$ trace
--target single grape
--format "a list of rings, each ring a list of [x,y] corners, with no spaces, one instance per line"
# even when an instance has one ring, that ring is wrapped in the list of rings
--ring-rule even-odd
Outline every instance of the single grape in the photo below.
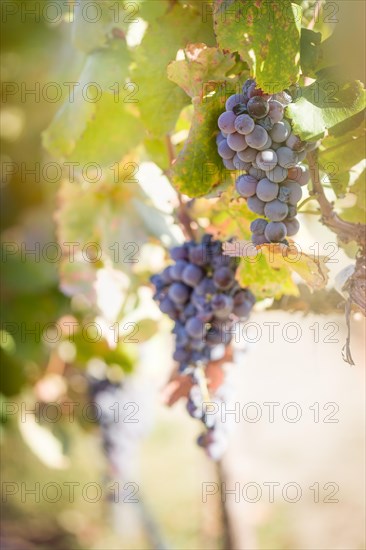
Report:
[[[294,218],[297,214],[297,208],[295,206],[289,205],[288,206],[288,218]]]
[[[275,123],[281,122],[284,116],[284,108],[282,104],[278,101],[272,98],[269,102],[269,116],[272,122]]]
[[[172,281],[173,280],[171,276],[171,266],[169,266],[165,268],[161,274],[161,278],[165,284],[170,284]]]
[[[247,198],[255,195],[256,191],[257,184],[258,182],[255,177],[248,175],[242,175],[237,178],[235,186],[236,186],[236,190],[242,197]]]
[[[301,140],[298,136],[293,133],[291,133],[288,137],[286,141],[286,146],[294,150],[295,151],[300,151],[304,150],[305,146],[305,142],[301,141]]]
[[[252,292],[248,289],[241,289],[241,288],[235,293],[234,298],[234,304],[237,305],[243,303],[244,301],[248,301],[253,305],[254,305],[256,300]]]
[[[301,186],[296,182],[298,181],[292,181],[288,180],[284,183],[284,187],[286,187],[290,192],[289,200],[288,201],[292,206],[296,206],[299,201],[301,200],[302,196],[302,191]]]
[[[170,298],[166,297],[160,303],[159,307],[162,312],[162,313],[166,314],[172,318],[175,319],[177,314],[175,306],[173,302]]]
[[[247,109],[249,114],[253,117],[259,119],[266,117],[269,111],[269,106],[267,101],[261,96],[252,96],[249,100],[247,104]]]
[[[265,216],[271,221],[281,221],[287,217],[288,213],[288,208],[286,204],[275,198],[272,202],[265,203],[264,210]]]
[[[201,321],[198,317],[191,317],[186,323],[185,328],[189,336],[194,339],[203,339],[203,338],[205,334],[205,323]]]
[[[282,167],[287,169],[292,168],[296,166],[298,162],[298,157],[297,153],[288,147],[283,147],[282,145],[277,151],[278,164]]]
[[[229,147],[233,150],[237,152],[242,151],[248,147],[246,140],[244,136],[236,132],[234,133],[229,135],[227,139],[227,143]]]
[[[228,134],[230,134],[235,132],[235,128],[234,124],[236,119],[236,115],[231,111],[226,111],[219,116],[218,123],[220,130]]]
[[[256,83],[254,81],[247,89],[247,96],[249,99],[253,97],[258,96],[268,99],[269,97],[266,93],[265,95],[263,91],[261,88],[257,88],[256,85]]]
[[[184,269],[189,265],[187,261],[183,260],[177,260],[175,264],[171,267],[171,276],[174,281],[181,281],[182,279],[182,274]]]
[[[286,226],[284,223],[271,221],[267,226],[265,230],[265,236],[270,242],[274,242],[275,243],[280,242],[286,237],[287,231]]]
[[[190,292],[188,287],[185,285],[179,282],[175,282],[169,287],[168,294],[169,298],[176,304],[183,304],[188,300]]]
[[[285,141],[288,137],[289,136],[291,131],[291,127],[287,120],[283,120],[274,124],[272,129],[269,133],[272,140],[281,143]]]
[[[284,91],[281,92],[277,93],[272,96],[272,99],[277,101],[281,103],[282,105],[286,106],[292,102],[292,100],[291,95]]]
[[[277,197],[279,189],[279,185],[270,181],[265,177],[258,182],[256,190],[256,195],[260,200],[265,202],[269,202],[273,200]]]
[[[254,246],[260,246],[260,245],[269,243],[269,242],[264,235],[257,235],[253,234],[252,237],[252,242]]]
[[[292,219],[286,218],[283,223],[286,225],[287,231],[287,235],[291,237],[292,236],[296,234],[299,230],[300,229],[300,225],[297,219],[295,218],[290,218]]]
[[[249,147],[246,148],[246,149],[237,153],[240,160],[250,163],[254,161],[258,153],[258,151]]]
[[[237,153],[236,153],[232,160],[236,170],[239,170],[248,171],[251,165],[251,163],[247,163],[242,161],[239,157]]]
[[[183,282],[192,287],[194,287],[200,282],[204,275],[204,273],[202,269],[198,266],[193,264],[188,264],[184,269],[182,273],[182,278]]]
[[[223,159],[223,163],[226,169],[229,170],[234,170],[236,169],[232,159]]]
[[[267,178],[271,181],[275,183],[279,183],[283,181],[287,178],[288,170],[278,165],[274,168],[274,169],[266,171]]]
[[[221,141],[218,146],[218,152],[220,156],[224,159],[231,159],[234,157],[235,153],[229,146],[226,139],[222,141]]]
[[[261,147],[265,145],[268,139],[268,134],[266,130],[262,127],[256,124],[252,132],[246,136],[246,141],[249,146],[253,148],[256,148]]]
[[[217,294],[212,297],[211,305],[214,312],[215,317],[219,319],[223,319],[228,318],[232,311],[234,302],[232,297],[228,295],[224,294]]]
[[[206,264],[208,257],[208,248],[205,244],[201,243],[200,244],[194,245],[189,248],[188,256],[190,262],[199,266],[203,266]]]
[[[255,80],[251,79],[247,79],[243,85],[242,87],[242,91],[244,96],[247,96],[249,88],[253,85],[255,86]]]
[[[180,246],[174,247],[170,250],[170,254],[171,258],[175,261],[188,259],[187,258],[187,247],[183,245],[184,246]]]
[[[245,99],[243,94],[233,94],[235,95],[231,95],[226,101],[226,102],[225,106],[227,111],[232,111],[235,106],[243,102],[244,100]]]
[[[233,310],[234,315],[235,315],[241,319],[243,319],[248,317],[252,308],[252,304],[250,301],[246,300],[241,303],[236,305],[234,305]]]
[[[234,123],[236,131],[240,134],[244,135],[248,135],[249,134],[254,130],[255,124],[254,120],[247,114],[238,115]]]
[[[258,218],[251,222],[250,229],[253,234],[258,235],[263,235],[266,227],[268,223],[265,219],[261,218]]]
[[[277,164],[277,156],[276,152],[270,149],[262,151],[258,153],[256,157],[256,163],[259,168],[266,171],[274,169]]]
[[[229,268],[224,266],[225,267],[221,267],[214,271],[213,280],[217,288],[221,290],[228,290],[233,285],[234,281],[234,275],[233,271]]]
[[[310,179],[310,173],[307,167],[301,164],[299,164],[299,165],[289,171],[289,172],[288,176],[290,180],[296,181],[302,186],[307,185]]]
[[[259,215],[263,215],[264,213],[265,203],[261,200],[255,195],[253,196],[252,196],[247,199],[247,203],[249,210]]]

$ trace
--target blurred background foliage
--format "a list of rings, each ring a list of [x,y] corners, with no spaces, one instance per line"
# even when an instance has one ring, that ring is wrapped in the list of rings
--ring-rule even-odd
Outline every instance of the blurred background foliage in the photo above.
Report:
[[[167,178],[181,191],[197,198],[191,205],[192,216],[204,227],[219,231],[222,237],[248,238],[250,215],[245,205],[231,202],[233,179],[221,171],[214,141],[217,116],[227,94],[250,73],[250,62],[235,45],[235,36],[231,36],[231,53],[217,49],[210,2],[175,0],[98,1],[101,16],[98,22],[88,22],[81,12],[86,2],[15,0],[2,2],[1,64],[2,274],[1,389],[3,403],[11,402],[17,407],[57,402],[61,407],[71,400],[82,404],[75,410],[76,422],[45,423],[37,428],[19,423],[11,408],[2,408],[4,479],[15,479],[27,484],[72,481],[104,483],[108,465],[100,449],[102,442],[95,422],[80,415],[80,409],[90,401],[87,373],[100,371],[112,383],[118,383],[146,363],[159,383],[167,376],[166,351],[170,323],[161,320],[151,300],[148,277],[164,265],[166,248],[182,240],[182,233],[172,217],[179,201]],[[219,548],[225,545],[218,499],[203,513],[199,493],[187,489],[216,472],[192,445],[192,430],[179,415],[162,416],[142,454],[142,468],[147,505],[154,506],[156,493],[161,492],[158,516],[178,548]],[[89,504],[79,494],[74,503],[22,502],[19,493],[4,512],[5,540],[10,548],[122,548],[120,536],[111,529],[111,513],[105,501]],[[323,142],[320,157],[324,187],[346,220],[363,222],[365,215],[364,127],[360,88],[356,85],[344,91],[342,117],[333,121],[332,130]],[[364,80],[363,2],[349,0],[324,4],[337,6],[337,24],[320,17],[309,34],[301,34],[302,55],[308,78],[336,79],[342,92],[344,81]],[[311,299],[300,288],[292,267],[279,262],[274,271],[264,258],[254,266],[242,265],[242,281],[252,286],[258,298],[290,296],[305,311]],[[336,239],[322,228],[314,229],[315,201],[308,200],[303,218],[305,243],[311,244],[310,234],[316,234],[322,244]],[[284,521],[280,511],[262,537],[282,548],[293,546],[276,530]],[[155,547],[149,527],[136,538],[135,531],[124,537],[125,548]],[[304,9],[303,25],[311,21],[315,3],[297,0]],[[341,255],[342,266],[355,256],[356,247],[350,244]],[[207,44],[197,61],[194,47],[183,52],[188,44]],[[202,163],[206,160],[216,168],[202,179]],[[215,86],[216,94],[205,96],[203,84],[208,81]],[[179,463],[184,466],[184,477],[176,474],[177,444],[180,450]],[[306,280],[314,289],[321,287],[316,274]],[[299,268],[304,275],[314,265],[307,259]],[[138,347],[133,341],[133,323],[138,323]],[[158,341],[154,356],[144,344]],[[101,90],[99,101],[85,101],[84,92],[92,98]],[[101,337],[94,341],[93,325],[101,328]],[[73,90],[73,102],[69,97],[70,83],[79,83]],[[68,242],[76,243],[71,262]],[[43,445],[45,432],[54,438]],[[212,192],[213,202],[200,196]],[[135,516],[127,514],[124,527]],[[217,184],[224,193],[217,198]],[[329,289],[335,281],[331,270]],[[158,451],[164,446],[164,462]],[[323,296],[325,313],[329,300]],[[178,158],[172,171],[172,156]],[[339,305],[333,294],[334,310]],[[96,245],[85,250],[87,242]]]

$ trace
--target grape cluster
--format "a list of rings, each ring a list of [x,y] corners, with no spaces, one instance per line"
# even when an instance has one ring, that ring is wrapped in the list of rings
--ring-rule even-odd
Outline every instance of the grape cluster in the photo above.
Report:
[[[241,93],[230,96],[226,102],[226,111],[219,116],[218,123],[220,131],[216,139],[219,153],[227,170],[239,170],[243,173],[236,179],[236,190],[240,196],[244,197],[250,210],[262,217],[255,220],[251,223],[252,242],[256,245],[272,242],[276,243],[285,241],[286,237],[295,235],[299,229],[299,224],[296,218],[297,212],[297,205],[302,196],[301,186],[307,185],[310,177],[307,167],[302,164],[307,152],[317,147],[317,143],[304,142],[292,132],[290,123],[285,117],[285,108],[293,100],[286,91],[271,95],[264,93],[251,78],[244,83]]]
[[[221,241],[213,239],[211,235],[206,234],[199,243],[190,241],[172,249],[170,253],[174,263],[165,268],[161,274],[153,275],[151,280],[157,290],[153,298],[158,302],[161,311],[175,321],[173,332],[175,336],[175,349],[173,357],[179,366],[179,371],[192,377],[193,387],[187,403],[188,412],[194,417],[200,419],[213,434],[214,426],[209,425],[197,396],[199,395],[198,374],[209,362],[223,355],[222,351],[232,340],[232,326],[239,320],[247,319],[255,301],[253,294],[248,289],[244,289],[234,280],[237,264],[236,259],[224,255]],[[211,442],[206,437],[207,449]]]

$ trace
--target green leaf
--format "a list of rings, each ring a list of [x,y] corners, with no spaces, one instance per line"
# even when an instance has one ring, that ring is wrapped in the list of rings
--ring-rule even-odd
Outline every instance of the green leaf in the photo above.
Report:
[[[243,253],[238,253],[238,242],[233,245],[226,245],[226,250],[231,246],[235,246],[238,255],[244,255],[241,262],[237,278],[241,284],[250,286],[258,297],[273,297],[278,298],[283,294],[298,295],[298,289],[291,276],[293,271],[302,278],[311,289],[318,290],[326,286],[328,279],[328,269],[325,264],[325,259],[320,257],[318,261],[298,250],[296,246],[274,245],[263,245],[255,251],[254,246],[244,242]]]
[[[111,36],[112,29],[118,28],[123,32],[127,32],[129,21],[133,19],[131,11],[127,11],[123,0],[96,0],[92,2],[79,1],[75,3],[74,12],[74,20],[72,24],[73,32],[73,43],[75,47],[87,53],[89,53],[105,46]]]
[[[210,91],[209,86],[211,82],[220,82],[225,80],[226,76],[232,72],[236,64],[236,60],[234,56],[230,54],[225,54],[217,48],[209,48],[204,44],[190,44],[185,51],[185,60],[174,61],[169,64],[167,72],[168,78],[177,84],[192,98],[196,96],[202,97]]]
[[[249,287],[257,299],[272,298],[278,299],[283,295],[289,295],[298,296],[298,290],[289,273],[288,269],[284,266],[275,268],[269,263],[263,254],[254,264],[246,258],[241,259],[237,272],[236,278],[242,287]]]
[[[353,167],[359,164],[365,157],[365,140],[366,130],[363,122],[359,127],[342,135],[332,135],[327,137],[322,144],[324,148],[319,155],[319,161],[321,170],[327,173],[331,184],[337,196],[344,196],[349,186],[351,179]],[[355,192],[356,187],[352,186],[352,192]]]
[[[186,142],[173,167],[173,184],[178,188],[180,192],[191,197],[198,197],[208,193],[214,187],[220,184],[231,181],[231,173],[224,168],[221,157],[218,155],[215,137],[218,133],[217,122],[219,115],[223,112],[225,103],[224,86],[218,86],[215,93],[200,99],[195,97],[193,122]]]
[[[231,173],[224,168],[222,161],[217,152],[215,137],[218,133],[217,122],[218,117],[225,109],[225,102],[228,95],[235,92],[240,78],[227,78],[237,66],[237,60],[230,54],[225,54],[216,48],[209,48],[203,44],[192,44],[185,51],[185,60],[172,62],[168,68],[168,77],[182,87],[193,99],[194,113],[189,135],[173,167],[173,183],[181,192],[191,197],[196,197],[209,193],[214,187],[231,182]]]
[[[203,42],[209,45],[214,44],[214,37],[212,29],[212,18],[203,23],[199,13],[190,7],[175,4],[169,12],[156,20],[148,28],[141,44],[135,51],[135,59],[136,65],[133,77],[139,88],[139,104],[142,120],[148,130],[156,137],[162,137],[173,129],[180,112],[190,101],[182,90],[169,80],[166,74],[167,65],[176,58],[178,50],[186,48],[187,44],[191,42]]]
[[[320,57],[318,70],[320,71],[332,69],[333,76],[329,77],[335,80],[344,79],[345,81],[360,80],[365,81],[365,43],[364,39],[365,11],[365,3],[358,0],[327,0],[323,14],[327,13],[326,18],[334,24],[326,27],[333,27],[333,32],[327,39],[322,42],[320,49],[321,53]]]
[[[344,84],[327,80],[319,80],[308,86],[300,88],[299,93],[300,99],[289,105],[286,109],[287,115],[292,119],[293,131],[304,140],[315,140],[324,136],[327,130],[358,113],[365,108],[365,91],[361,82],[357,81]]]
[[[297,81],[300,73],[300,43],[301,9],[287,0],[279,0],[275,2],[270,2],[263,0],[247,0],[244,4],[233,0],[215,0],[214,24],[217,40],[220,47],[231,52],[238,52],[243,60],[249,61],[252,73],[260,87],[272,93],[281,91]]]
[[[139,119],[138,119],[127,111],[124,103],[116,102],[114,97],[108,93],[104,93],[102,98],[96,105],[96,109],[93,118],[89,121],[85,130],[76,145],[72,153],[69,158],[72,161],[78,162],[83,165],[90,163],[97,163],[104,167],[120,161],[124,156],[142,141],[143,137],[143,128]]]
[[[129,142],[131,138],[131,148],[141,140],[141,128],[138,120],[130,115],[127,110],[125,82],[127,78],[130,59],[126,44],[122,41],[113,41],[108,49],[92,53],[87,57],[76,88],[57,113],[47,129],[42,134],[44,147],[56,158],[65,159],[71,158],[79,162],[98,162],[102,164],[118,161],[130,149]],[[90,140],[90,131],[95,133]]]
[[[301,50],[301,63],[302,75],[316,78],[316,71],[318,67],[320,56],[320,47],[322,36],[320,32],[316,32],[312,30],[305,28],[301,28],[301,40],[300,44]]]
[[[356,197],[356,204],[350,208],[344,208],[342,211],[342,218],[353,223],[357,223],[366,224],[366,174],[365,163],[363,169],[351,187],[349,188],[349,192]]]

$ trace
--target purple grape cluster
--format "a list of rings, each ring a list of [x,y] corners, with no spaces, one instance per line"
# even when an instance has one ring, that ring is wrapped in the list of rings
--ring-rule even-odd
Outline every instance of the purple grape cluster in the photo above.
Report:
[[[159,303],[160,310],[176,322],[173,329],[176,343],[173,359],[178,362],[180,372],[184,372],[199,363],[206,363],[211,360],[216,347],[223,344],[228,345],[231,340],[230,328],[237,320],[247,319],[255,300],[250,290],[241,288],[235,280],[237,260],[223,254],[221,241],[214,240],[211,235],[205,234],[200,243],[190,241],[172,249],[170,253],[174,263],[165,268],[161,274],[153,275],[151,280],[157,290],[153,298]]]
[[[227,170],[238,170],[243,173],[236,179],[236,189],[239,195],[247,200],[248,207],[252,212],[264,217],[254,220],[251,226],[252,242],[256,245],[267,243],[285,242],[286,237],[294,236],[299,231],[299,224],[296,218],[297,212],[297,205],[303,195],[301,187],[308,184],[310,177],[307,167],[302,164],[307,152],[317,147],[319,143],[302,141],[292,131],[290,122],[285,118],[285,108],[293,100],[286,91],[270,95],[257,88],[254,80],[249,79],[243,84],[242,93],[230,96],[226,102],[226,111],[219,116],[218,123],[220,131],[217,137],[218,152]]]
[[[193,383],[187,402],[187,410],[191,416],[202,421],[207,431],[200,437],[198,443],[206,449],[208,455],[215,460],[219,459],[226,446],[225,426],[220,428],[219,418],[204,414],[203,401],[199,378],[208,362],[223,357],[225,349],[232,339],[232,328],[235,322],[247,319],[256,299],[248,288],[243,288],[234,280],[237,264],[236,259],[224,255],[221,241],[213,239],[211,235],[206,234],[199,243],[190,241],[172,249],[170,253],[174,263],[166,268],[161,274],[153,275],[151,279],[156,289],[154,298],[158,303],[161,311],[174,320],[175,348],[173,358],[179,365],[179,372],[191,376]],[[220,399],[216,396],[211,399]]]

